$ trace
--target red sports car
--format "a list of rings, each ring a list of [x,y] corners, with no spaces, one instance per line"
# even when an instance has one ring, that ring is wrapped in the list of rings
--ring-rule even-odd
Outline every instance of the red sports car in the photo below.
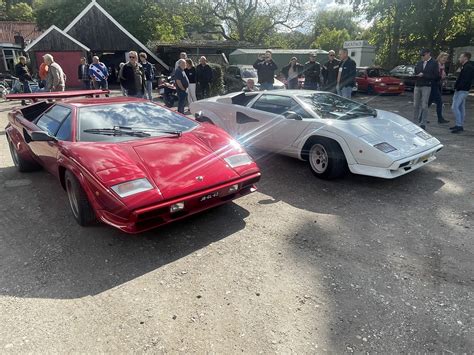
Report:
[[[6,133],[13,160],[20,171],[29,171],[42,167],[56,176],[67,193],[72,213],[80,225],[88,225],[97,219],[128,233],[138,233],[185,217],[227,202],[256,190],[254,184],[261,178],[258,166],[239,144],[221,129],[210,124],[203,124],[146,100],[121,97],[116,98],[75,98],[54,102],[43,100],[27,106],[15,108],[10,112]],[[22,94],[9,97],[16,99],[30,99],[36,94]],[[63,96],[71,98],[72,93],[67,91]],[[83,90],[75,96],[85,96]],[[60,99],[61,95],[56,93],[55,98]]]
[[[396,94],[398,95],[404,92],[405,88],[404,83],[399,79],[392,76],[387,70],[375,67],[357,67],[357,75],[356,79],[359,91],[367,92],[369,94]]]

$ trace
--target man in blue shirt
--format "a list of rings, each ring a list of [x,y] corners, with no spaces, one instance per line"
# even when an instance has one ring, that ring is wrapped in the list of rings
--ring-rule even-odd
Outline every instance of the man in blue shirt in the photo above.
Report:
[[[99,89],[108,90],[108,84],[107,80],[109,75],[108,70],[104,63],[100,62],[98,56],[93,56],[93,62],[89,68],[89,75],[92,81],[94,89]]]
[[[187,96],[187,89],[189,85],[189,81],[184,71],[186,67],[186,62],[183,58],[178,61],[178,66],[175,73],[175,82],[177,91],[178,101],[178,112],[184,114],[184,109],[185,103]]]

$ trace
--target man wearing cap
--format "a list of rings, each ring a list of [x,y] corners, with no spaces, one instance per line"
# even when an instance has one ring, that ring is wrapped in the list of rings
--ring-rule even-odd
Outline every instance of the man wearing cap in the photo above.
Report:
[[[316,61],[316,53],[310,53],[309,57],[309,61],[305,63],[304,67],[303,72],[305,79],[304,85],[304,89],[311,90],[319,90],[320,81],[321,67],[320,63]]]
[[[414,118],[415,122],[419,122],[421,128],[426,129],[428,110],[428,105],[431,89],[432,82],[440,79],[439,67],[436,61],[431,57],[431,53],[429,49],[423,49],[419,52],[422,58],[415,66],[415,73],[416,81],[414,91]]]
[[[340,61],[336,59],[336,55],[334,50],[330,50],[328,53],[328,62],[325,63],[322,68],[323,84],[323,90],[331,92],[336,94],[336,86],[339,67]]]

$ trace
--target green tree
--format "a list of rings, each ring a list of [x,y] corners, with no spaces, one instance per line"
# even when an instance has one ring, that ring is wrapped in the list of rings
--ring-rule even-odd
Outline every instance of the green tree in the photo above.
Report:
[[[337,53],[339,49],[343,48],[343,43],[351,39],[351,35],[349,34],[348,30],[344,28],[342,29],[324,28],[319,36],[314,41],[311,46],[313,48],[319,48],[325,50],[335,50]]]
[[[354,39],[361,33],[361,29],[359,25],[356,20],[357,13],[341,9],[321,11],[316,14],[313,19],[314,25],[313,30],[314,38],[321,36],[322,32],[326,29],[335,29],[340,30],[345,29],[352,39]]]
[[[5,21],[26,21],[31,22],[35,21],[35,17],[32,8],[28,2],[24,1],[20,2],[15,2],[10,0],[8,1],[0,1],[0,20]]]

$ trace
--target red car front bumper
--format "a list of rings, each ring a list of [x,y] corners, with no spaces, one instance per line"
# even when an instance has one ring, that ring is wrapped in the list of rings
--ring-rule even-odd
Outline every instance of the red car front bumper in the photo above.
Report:
[[[375,85],[374,88],[374,92],[377,94],[400,94],[404,92],[405,90],[405,86],[403,85],[387,85],[383,86]]]
[[[211,188],[176,198],[154,205],[138,209],[131,212],[128,219],[124,219],[105,210],[96,210],[97,214],[100,220],[127,233],[135,234],[148,230],[185,218],[189,216],[217,206],[223,204],[250,193],[256,191],[255,185],[260,179],[261,173],[254,173],[254,174]],[[184,203],[184,209],[177,212],[171,212],[170,207],[178,203]],[[238,184],[238,188],[235,192],[229,190]]]

